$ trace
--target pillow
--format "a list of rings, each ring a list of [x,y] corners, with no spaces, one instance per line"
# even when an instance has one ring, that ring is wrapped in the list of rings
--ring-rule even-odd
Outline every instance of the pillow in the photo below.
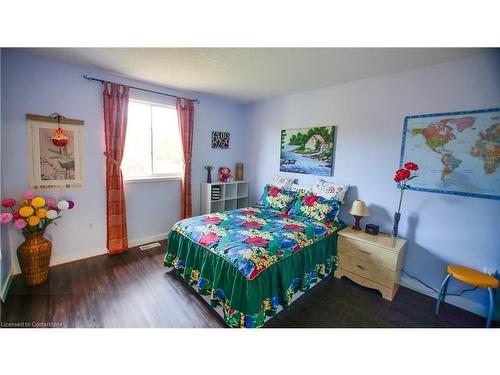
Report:
[[[277,187],[281,189],[285,189],[289,190],[294,182],[295,180],[294,178],[290,178],[283,176],[279,175],[275,175],[272,180],[270,184],[271,185]]]
[[[261,206],[269,207],[282,212],[287,210],[292,207],[297,197],[298,193],[287,190],[281,189],[270,185],[266,185],[263,193],[257,204]]]
[[[349,185],[330,182],[324,180],[318,179],[318,181],[313,185],[312,189],[312,193],[327,199],[335,199],[343,203],[345,194],[349,188]]]
[[[302,216],[326,223],[335,219],[341,207],[341,202],[336,199],[329,199],[316,195],[301,195],[296,200],[294,205],[289,211],[288,215],[298,215]]]
[[[300,193],[304,195],[312,194],[312,185],[302,185],[293,183],[290,188],[289,190],[292,191]]]

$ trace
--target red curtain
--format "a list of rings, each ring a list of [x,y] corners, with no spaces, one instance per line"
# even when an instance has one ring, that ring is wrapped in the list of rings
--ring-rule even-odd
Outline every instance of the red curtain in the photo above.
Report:
[[[192,204],[191,181],[191,169],[192,151],[193,139],[194,117],[194,104],[192,100],[177,98],[176,105],[178,117],[179,127],[183,149],[183,154],[184,168],[182,180],[181,211],[181,218],[183,219],[192,216]]]
[[[110,254],[118,253],[128,250],[128,245],[125,198],[122,173],[120,168],[124,151],[127,123],[127,116],[129,96],[129,87],[113,83],[104,82],[104,89],[103,93],[104,105],[104,112],[106,159],[106,198],[107,220],[107,247]]]

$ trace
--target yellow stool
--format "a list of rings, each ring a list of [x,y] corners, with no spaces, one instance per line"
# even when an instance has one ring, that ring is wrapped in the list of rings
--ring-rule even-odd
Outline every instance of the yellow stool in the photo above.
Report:
[[[467,267],[452,265],[448,265],[447,270],[448,274],[443,281],[436,305],[436,316],[439,312],[440,303],[444,301],[445,298],[449,280],[451,276],[463,282],[474,286],[487,288],[489,293],[489,311],[486,326],[488,329],[491,325],[494,312],[494,289],[498,288],[500,282],[495,277]]]

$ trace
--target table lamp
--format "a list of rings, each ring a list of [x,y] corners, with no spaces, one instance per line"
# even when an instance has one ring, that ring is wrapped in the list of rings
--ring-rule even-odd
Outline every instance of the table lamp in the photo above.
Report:
[[[353,203],[349,213],[353,215],[355,219],[355,224],[352,228],[356,230],[361,230],[360,223],[361,218],[364,217],[369,216],[369,211],[364,201],[359,200],[355,200]]]

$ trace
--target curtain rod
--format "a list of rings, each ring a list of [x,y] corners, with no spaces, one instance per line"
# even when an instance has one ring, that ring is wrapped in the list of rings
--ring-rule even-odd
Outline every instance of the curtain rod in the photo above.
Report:
[[[181,97],[174,95],[156,91],[151,90],[127,85],[129,88],[137,90],[156,94],[175,98],[179,98],[184,99],[193,100],[194,103],[199,103],[201,102],[197,99],[192,99]],[[92,81],[100,82],[102,84],[106,81],[85,75],[83,75],[83,78]]]

